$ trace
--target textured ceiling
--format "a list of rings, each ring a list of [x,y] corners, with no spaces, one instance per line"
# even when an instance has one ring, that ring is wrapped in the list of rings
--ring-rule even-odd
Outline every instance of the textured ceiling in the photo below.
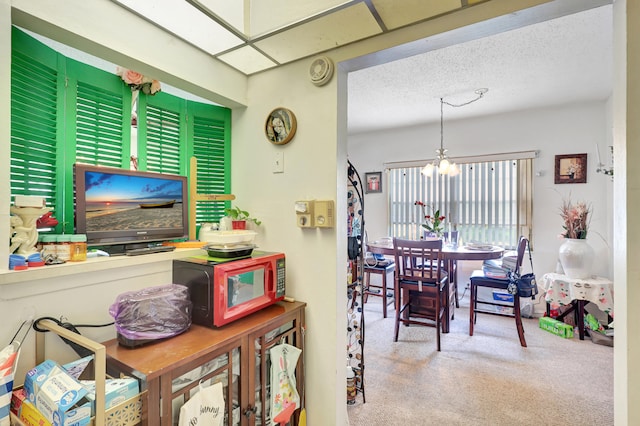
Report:
[[[488,92],[481,100],[460,108],[444,106],[444,121],[448,120],[563,104],[606,99],[612,92],[612,6],[608,5],[441,49],[404,59],[350,73],[348,88],[348,126],[351,133],[437,121],[440,119],[440,97],[451,103],[460,104],[473,99],[477,88],[489,88]]]
[[[441,49],[349,73],[348,126],[351,133],[437,121],[440,116],[439,97],[458,105],[472,99],[479,88],[489,88],[488,93],[479,101],[461,108],[444,107],[445,120],[586,101],[607,99],[612,89],[612,6],[607,5]],[[300,59],[314,56],[338,47],[475,5],[487,0],[225,0],[111,0],[116,4],[138,15],[247,75]]]

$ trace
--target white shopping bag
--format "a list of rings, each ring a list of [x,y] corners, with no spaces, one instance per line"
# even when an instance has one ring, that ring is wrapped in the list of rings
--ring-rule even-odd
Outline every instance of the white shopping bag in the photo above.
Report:
[[[219,382],[205,388],[200,382],[198,392],[185,403],[180,409],[179,421],[178,426],[222,426],[224,421],[225,409],[225,404],[223,392],[223,384]]]
[[[300,407],[300,399],[296,385],[295,369],[300,355],[302,351],[297,347],[287,344],[279,344],[270,349],[271,365],[271,403],[270,416],[272,420],[271,425],[278,425],[274,420],[277,415],[284,410],[291,404],[295,404],[296,408]]]

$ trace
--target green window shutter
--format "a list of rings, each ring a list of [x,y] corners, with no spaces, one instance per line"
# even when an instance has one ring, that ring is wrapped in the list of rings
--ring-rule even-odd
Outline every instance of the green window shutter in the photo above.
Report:
[[[153,96],[141,94],[139,102],[138,149],[139,165],[141,169],[153,172],[186,175],[187,171],[186,150],[180,148],[185,146],[186,136],[186,100],[164,93],[159,93]]]
[[[229,194],[231,189],[230,174],[230,146],[231,124],[231,109],[189,101],[190,132],[188,140],[192,142],[192,155],[197,158],[197,194]],[[198,202],[196,208],[196,223],[219,221],[224,215],[224,209],[230,203],[214,202]]]
[[[59,69],[58,54],[14,27],[12,31],[11,98],[11,166],[10,175],[11,195],[37,195],[45,198],[47,206],[54,207],[54,216],[58,208],[58,187],[57,156],[59,127],[58,88],[61,79]]]
[[[186,100],[164,93],[159,93],[154,96],[140,95],[138,111],[138,147],[139,165],[141,169],[155,172],[190,175],[189,160],[192,156],[196,156],[198,165],[197,188],[198,194],[224,194],[230,192],[230,133],[231,113],[228,108]],[[224,208],[228,205],[223,202],[198,202],[196,208],[196,223],[218,221],[224,214]]]
[[[60,166],[64,171],[64,185],[65,189],[64,202],[65,232],[73,233],[74,202],[73,183],[73,164],[76,162],[120,168],[129,168],[131,123],[131,92],[118,76],[68,58],[66,58],[67,82],[65,113],[66,119],[65,130],[65,152]]]
[[[75,149],[68,153],[70,158],[74,156],[76,162],[121,168],[129,168],[129,162],[131,123],[131,94],[130,90],[117,75],[103,71],[71,59],[67,59],[68,93],[68,99],[75,100],[75,104],[70,105],[67,112],[72,122],[68,122],[69,136],[73,139],[68,140],[66,146],[73,147],[75,144]]]

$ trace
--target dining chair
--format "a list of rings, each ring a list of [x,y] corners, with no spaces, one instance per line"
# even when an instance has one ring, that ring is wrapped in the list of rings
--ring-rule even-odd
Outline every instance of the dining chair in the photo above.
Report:
[[[394,280],[394,285],[396,297],[395,306],[395,318],[394,341],[398,342],[399,327],[400,323],[407,325],[417,325],[435,327],[437,350],[441,350],[440,334],[443,329],[443,319],[447,313],[448,294],[448,274],[444,271],[441,253],[442,249],[442,239],[410,240],[393,238],[394,256],[396,268]]]
[[[450,311],[451,319],[454,319],[455,313],[454,308],[459,308],[459,299],[457,277],[457,260],[451,260],[444,263],[444,269],[448,274],[449,278],[450,300],[451,307]],[[442,235],[443,240],[448,242],[455,241],[457,245],[459,239],[459,231],[455,230],[456,231],[445,231]],[[423,235],[424,239],[434,238],[435,234],[426,230]]]
[[[510,282],[509,277],[501,278],[491,277],[487,276],[483,270],[476,270],[471,274],[470,281],[470,318],[469,335],[473,337],[474,327],[478,313],[503,316],[507,316],[515,318],[516,326],[521,346],[527,347],[522,322],[520,307],[520,299],[518,294],[511,295],[506,292]],[[517,248],[517,256],[514,272],[519,273],[528,243],[528,239],[520,237]],[[496,300],[478,300],[478,288],[487,288],[499,290],[500,291],[493,293],[498,295]]]
[[[368,296],[382,297],[383,318],[387,318],[387,308],[389,304],[393,302],[396,298],[393,285],[390,287],[387,282],[387,275],[394,272],[395,268],[395,264],[393,260],[389,260],[385,259],[381,261],[376,259],[370,264],[365,260],[363,271],[364,271],[363,283],[364,287],[363,296],[363,304],[367,304]],[[371,274],[380,275],[380,284],[375,283],[371,284]]]

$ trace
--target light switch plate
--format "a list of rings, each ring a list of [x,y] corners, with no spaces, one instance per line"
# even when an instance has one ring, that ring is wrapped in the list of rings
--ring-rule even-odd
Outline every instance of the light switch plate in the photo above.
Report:
[[[283,152],[276,152],[275,157],[274,155],[273,169],[273,173],[283,173],[284,171],[284,157]]]

